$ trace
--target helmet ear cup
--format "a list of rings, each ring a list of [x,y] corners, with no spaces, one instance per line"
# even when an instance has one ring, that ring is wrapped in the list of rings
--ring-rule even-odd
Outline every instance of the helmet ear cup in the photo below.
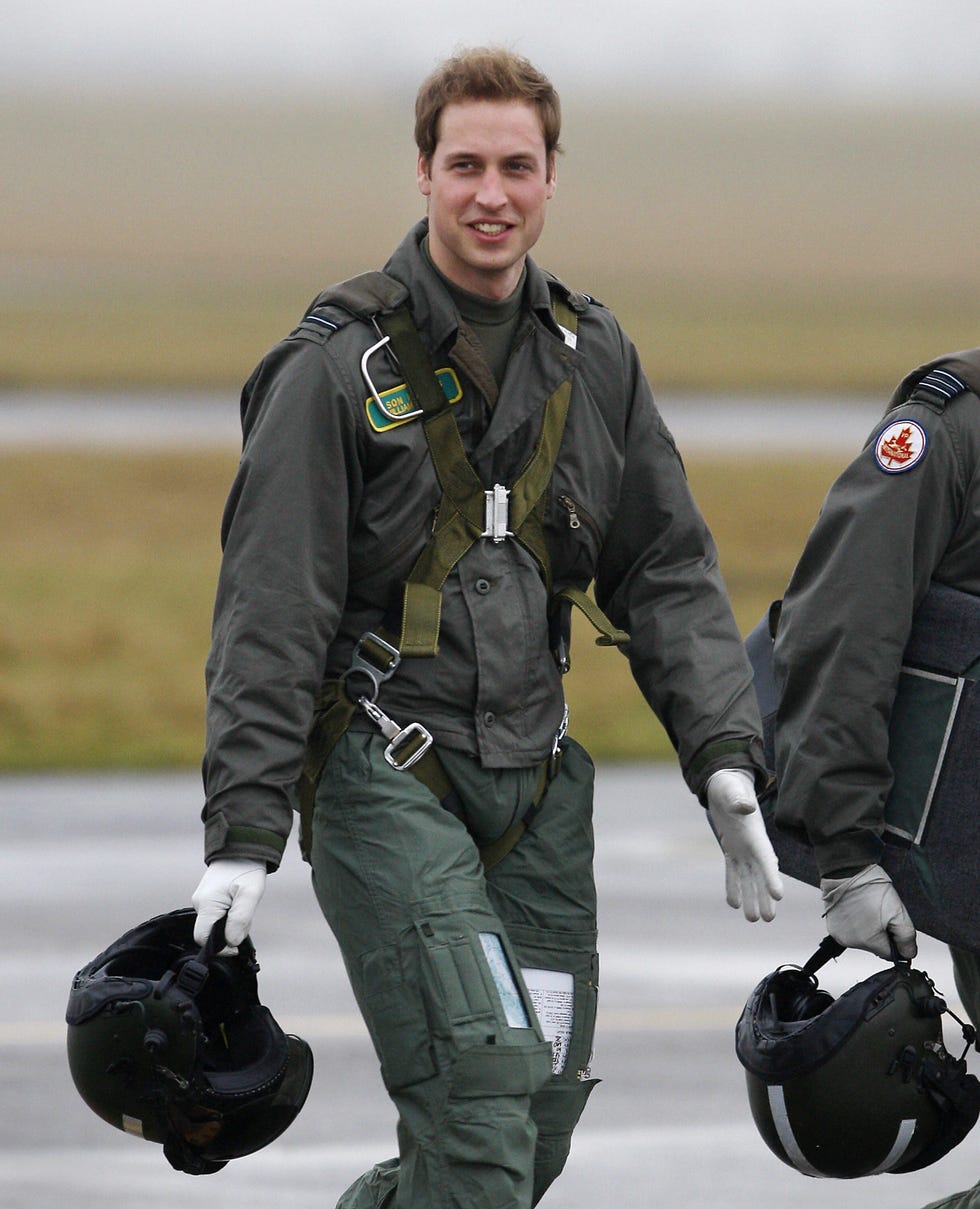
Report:
[[[814,976],[804,976],[784,979],[779,985],[778,1000],[774,1006],[776,1017],[788,1023],[799,1023],[811,1020],[819,1016],[834,1003],[834,996],[819,987]]]

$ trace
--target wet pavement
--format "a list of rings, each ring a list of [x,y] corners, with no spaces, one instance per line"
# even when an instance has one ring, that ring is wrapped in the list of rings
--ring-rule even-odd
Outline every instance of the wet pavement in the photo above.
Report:
[[[238,397],[234,392],[190,393],[158,391],[132,395],[110,392],[28,392],[0,391],[0,449],[60,447],[109,449],[118,448],[238,448],[241,440]],[[657,395],[661,413],[682,450],[707,451],[722,455],[771,451],[805,453],[818,447],[825,452],[857,452],[884,409],[886,399],[843,396],[783,396]]]
[[[73,973],[124,931],[152,915],[186,905],[200,872],[199,781],[194,775],[0,777],[0,911],[4,924],[0,964],[0,1191],[1,1209],[272,1209],[329,1209],[359,1171],[393,1152],[393,1117],[332,938],[319,915],[297,847],[291,842],[283,868],[271,881],[255,925],[262,998],[286,1027],[307,1037],[318,1067],[308,1105],[290,1130],[271,1146],[210,1176],[190,1177],[171,1170],[158,1147],[112,1130],[85,1107],[71,1084],[65,1057],[64,1005]],[[980,1174],[977,1134],[924,1172],[847,1182],[813,1180],[784,1166],[768,1152],[752,1124],[731,1037],[742,1005],[757,980],[782,962],[803,962],[823,936],[816,890],[792,882],[774,924],[749,924],[723,903],[723,862],[700,810],[674,770],[661,765],[600,768],[596,818],[602,988],[593,1073],[602,1078],[577,1132],[566,1172],[543,1201],[549,1209],[823,1209],[913,1209],[974,1182]],[[879,966],[873,959],[849,953],[821,980],[835,995]],[[918,963],[952,997],[952,978],[945,948],[923,936]]]

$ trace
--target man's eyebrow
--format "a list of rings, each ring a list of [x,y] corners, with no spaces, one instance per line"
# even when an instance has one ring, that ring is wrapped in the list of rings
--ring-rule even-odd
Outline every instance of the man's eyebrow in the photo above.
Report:
[[[499,158],[506,161],[517,160],[535,161],[541,158],[540,154],[531,149],[522,149],[504,152]],[[444,153],[445,159],[483,159],[487,158],[485,153],[474,150],[468,150],[464,148],[448,149]]]

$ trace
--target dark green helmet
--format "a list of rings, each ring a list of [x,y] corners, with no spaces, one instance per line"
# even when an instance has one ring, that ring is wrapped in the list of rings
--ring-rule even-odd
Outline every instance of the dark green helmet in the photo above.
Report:
[[[945,1050],[940,1017],[949,1009],[926,974],[901,961],[867,978],[836,999],[818,986],[815,971],[844,949],[829,938],[803,967],[782,967],[761,981],[748,1000],[736,1028],[736,1053],[746,1071],[750,1109],[763,1140],[780,1159],[807,1175],[844,1178],[917,1170],[938,1160],[964,1138],[980,1116],[980,1081],[966,1073],[965,1058],[956,1059]],[[963,1026],[968,1042],[976,1039],[972,1028]]]
[[[296,1117],[305,1102],[312,1080],[313,1060],[309,1046],[300,1038],[286,1035],[258,997],[255,949],[247,938],[235,956],[217,956],[224,944],[223,921],[218,922],[203,949],[193,942],[195,912],[188,908],[153,918],[123,935],[74,976],[67,1007],[69,1067],[78,1092],[93,1111],[114,1127],[163,1146],[171,1166],[191,1174],[215,1173],[231,1159],[259,1150],[280,1135]]]

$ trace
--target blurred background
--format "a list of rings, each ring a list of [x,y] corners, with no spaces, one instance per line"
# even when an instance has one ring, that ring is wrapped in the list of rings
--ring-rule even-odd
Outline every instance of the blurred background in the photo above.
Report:
[[[0,54],[0,561],[0,768],[191,766],[202,749],[203,680],[220,513],[237,457],[237,392],[253,366],[325,284],[381,264],[423,208],[415,183],[412,100],[420,78],[458,45],[501,42],[532,58],[559,86],[565,114],[558,192],[536,257],[562,277],[612,306],[636,342],[714,532],[743,632],[782,590],[827,486],[866,434],[897,380],[921,360],[976,343],[980,285],[975,214],[980,172],[980,9],[970,0],[909,2],[662,0],[658,3],[498,0],[489,15],[440,0],[410,6],[388,0],[170,3],[51,0],[42,7],[4,2]],[[668,747],[614,654],[599,659],[583,637],[568,684],[578,731],[605,758],[665,755]]]
[[[204,675],[220,513],[237,458],[237,392],[254,365],[324,285],[381,263],[424,208],[415,184],[412,101],[420,78],[457,46],[501,42],[532,58],[559,86],[565,114],[558,192],[535,257],[569,282],[612,306],[637,344],[717,542],[743,632],[782,589],[829,482],[860,443],[901,375],[942,351],[975,345],[980,287],[975,215],[980,159],[980,9],[970,0],[909,2],[662,0],[658,3],[499,0],[489,15],[440,0],[410,6],[388,0],[170,3],[51,0],[42,7],[4,2],[0,58],[0,561],[0,768],[192,766],[200,758]],[[581,640],[568,686],[578,733],[607,758],[667,755],[666,740],[631,686],[623,661]]]
[[[492,5],[313,0],[149,4],[147,0],[0,0],[0,821],[7,839],[0,892],[10,929],[0,964],[0,1041],[8,1082],[0,1177],[14,1209],[82,1204],[173,1203],[156,1154],[119,1167],[120,1144],[72,1095],[64,1065],[61,1008],[71,973],[128,926],[185,900],[197,879],[204,682],[221,510],[237,463],[239,384],[324,285],[381,264],[424,208],[416,189],[412,107],[418,81],[457,45],[505,43],[535,61],[560,88],[565,116],[558,191],[536,259],[613,308],[637,344],[718,549],[743,634],[782,591],[829,484],[860,446],[898,380],[922,360],[978,343],[977,199],[980,182],[980,9],[975,0],[633,0],[498,0]],[[662,1194],[677,1206],[825,1203],[822,1189],[772,1161],[750,1129],[729,1034],[748,989],[779,961],[802,961],[822,934],[812,891],[795,883],[774,925],[751,930],[721,905],[720,858],[621,659],[577,633],[568,685],[573,731],[611,771],[598,798],[606,983],[601,1043],[611,1099],[582,1133],[577,1163],[556,1204],[648,1206]],[[389,1108],[294,848],[263,922],[274,986],[291,1012],[326,1011],[302,1023],[317,1041],[323,1114],[304,1116],[309,1205],[323,1203],[324,1162],[338,1188],[390,1135]],[[976,1176],[967,1145],[941,1170],[875,1188],[881,1207],[915,1206]],[[271,1195],[248,1167],[237,1177],[236,1204],[269,1204]],[[270,1152],[275,1187],[278,1155],[295,1188],[297,1151]],[[831,1193],[839,1205],[867,1203],[862,1183]],[[926,967],[951,987],[936,942]],[[684,1099],[650,1094],[650,1071]]]
[[[412,99],[423,75],[458,44],[504,43],[527,55],[553,78],[564,100],[565,126],[559,190],[537,257],[578,286],[615,306],[644,352],[658,389],[882,390],[913,358],[974,341],[978,280],[974,214],[980,145],[980,91],[974,58],[980,35],[980,10],[969,0],[872,0],[857,7],[842,0],[662,0],[658,3],[500,0],[488,16],[442,0],[413,5],[384,0],[191,5],[55,0],[42,8],[6,2],[0,62],[0,168],[4,197],[0,253],[0,383],[10,387],[233,386],[322,285],[380,263],[422,209],[414,178]]]

